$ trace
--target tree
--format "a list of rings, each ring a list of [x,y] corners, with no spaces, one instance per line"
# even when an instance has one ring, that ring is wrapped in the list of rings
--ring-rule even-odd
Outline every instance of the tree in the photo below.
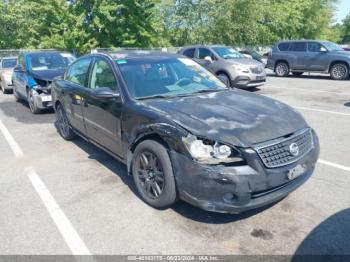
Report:
[[[342,37],[342,38],[341,42],[343,43],[350,44],[350,12],[344,20],[343,19],[342,33],[341,31]]]

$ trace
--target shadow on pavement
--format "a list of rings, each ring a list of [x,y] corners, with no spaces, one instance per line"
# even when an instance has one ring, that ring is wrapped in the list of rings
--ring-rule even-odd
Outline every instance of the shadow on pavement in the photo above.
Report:
[[[277,203],[275,203],[262,208],[251,211],[245,212],[241,214],[224,214],[205,211],[191,205],[183,201],[178,201],[175,205],[171,207],[174,211],[183,216],[189,219],[200,222],[204,223],[215,224],[223,224],[233,222],[244,219],[257,214],[269,208]],[[77,139],[72,142],[88,154],[90,159],[98,161],[99,163],[107,168],[116,175],[119,176],[123,183],[128,186],[135,195],[140,198],[135,188],[132,176],[128,175],[126,170],[126,166],[122,163],[94,145],[88,142],[83,139]]]
[[[335,260],[336,257],[320,257],[323,256],[347,256],[347,259],[350,259],[350,208],[341,211],[329,217],[315,228],[302,242],[297,249],[292,260],[294,262],[305,261],[350,261],[343,257],[339,257],[339,260]],[[311,255],[320,256],[318,260],[312,257],[306,256]]]
[[[26,124],[41,124],[54,123],[55,117],[54,113],[53,115],[53,110],[47,110],[43,111],[39,114],[33,115],[30,110],[27,102],[23,101],[15,102],[14,100],[12,101],[5,101],[0,103],[0,109],[7,117],[16,119],[17,122],[20,122]]]
[[[310,75],[307,73],[302,74],[304,75],[299,76],[295,76],[291,74],[289,76],[285,77],[279,77],[277,76],[273,73],[267,73],[268,78],[269,77],[278,78],[284,79],[282,78],[286,78],[299,79],[297,78],[304,79],[310,79],[314,80],[317,79],[322,80],[326,80],[333,81],[328,75]],[[335,81],[337,80],[333,80]]]
[[[187,203],[183,201],[179,201],[179,202],[175,204],[172,208],[174,211],[187,218],[199,222],[209,224],[225,224],[245,219],[255,215],[264,211],[270,208],[279,202],[279,201],[261,208],[256,209],[238,214],[230,214],[211,212],[200,209]]]
[[[349,107],[350,107],[350,102],[348,102],[344,104],[344,106]]]

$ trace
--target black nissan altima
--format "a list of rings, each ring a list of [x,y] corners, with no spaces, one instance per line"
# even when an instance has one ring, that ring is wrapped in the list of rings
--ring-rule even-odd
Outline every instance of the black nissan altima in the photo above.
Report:
[[[300,186],[311,176],[319,155],[319,142],[316,134],[299,113],[289,106],[272,99],[240,90],[227,88],[218,78],[192,60],[179,55],[141,51],[120,51],[116,53],[87,55],[75,61],[68,69],[63,77],[53,82],[53,102],[57,117],[56,126],[60,135],[68,141],[81,136],[124,163],[128,172],[133,178],[140,197],[151,206],[162,209],[170,206],[179,199],[186,201],[205,210],[230,213],[237,213],[278,201]]]

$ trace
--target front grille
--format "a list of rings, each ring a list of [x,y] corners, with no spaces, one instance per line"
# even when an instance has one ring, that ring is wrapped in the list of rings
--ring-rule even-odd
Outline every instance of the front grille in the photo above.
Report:
[[[252,73],[256,74],[260,74],[264,71],[263,70],[260,66],[254,66],[256,67],[251,67],[250,69]]]
[[[268,144],[261,145],[256,147],[256,151],[266,167],[273,168],[282,166],[293,163],[301,158],[310,151],[313,147],[313,140],[312,136],[311,129],[307,129],[288,138],[275,142]],[[292,144],[296,144],[299,150],[298,154],[293,155],[290,148]]]

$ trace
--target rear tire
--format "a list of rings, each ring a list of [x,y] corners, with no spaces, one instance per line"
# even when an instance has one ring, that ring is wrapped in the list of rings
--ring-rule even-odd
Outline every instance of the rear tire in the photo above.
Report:
[[[56,126],[58,130],[58,131],[62,138],[69,141],[73,140],[77,138],[77,136],[74,132],[70,126],[69,121],[67,117],[64,109],[62,105],[60,103],[57,107],[56,112]]]
[[[291,73],[295,76],[300,76],[305,72],[293,72]]]
[[[349,74],[349,69],[347,65],[343,63],[337,63],[333,65],[330,70],[330,75],[333,80],[344,80],[348,78]]]
[[[287,63],[285,62],[279,62],[276,64],[275,71],[276,75],[279,77],[285,77],[289,75],[289,67]]]
[[[177,199],[176,186],[171,161],[168,153],[165,147],[161,144],[152,140],[147,140],[140,143],[135,150],[132,162],[132,173],[134,182],[138,193],[142,200],[151,206],[158,209],[163,209],[168,207],[175,203]]]

